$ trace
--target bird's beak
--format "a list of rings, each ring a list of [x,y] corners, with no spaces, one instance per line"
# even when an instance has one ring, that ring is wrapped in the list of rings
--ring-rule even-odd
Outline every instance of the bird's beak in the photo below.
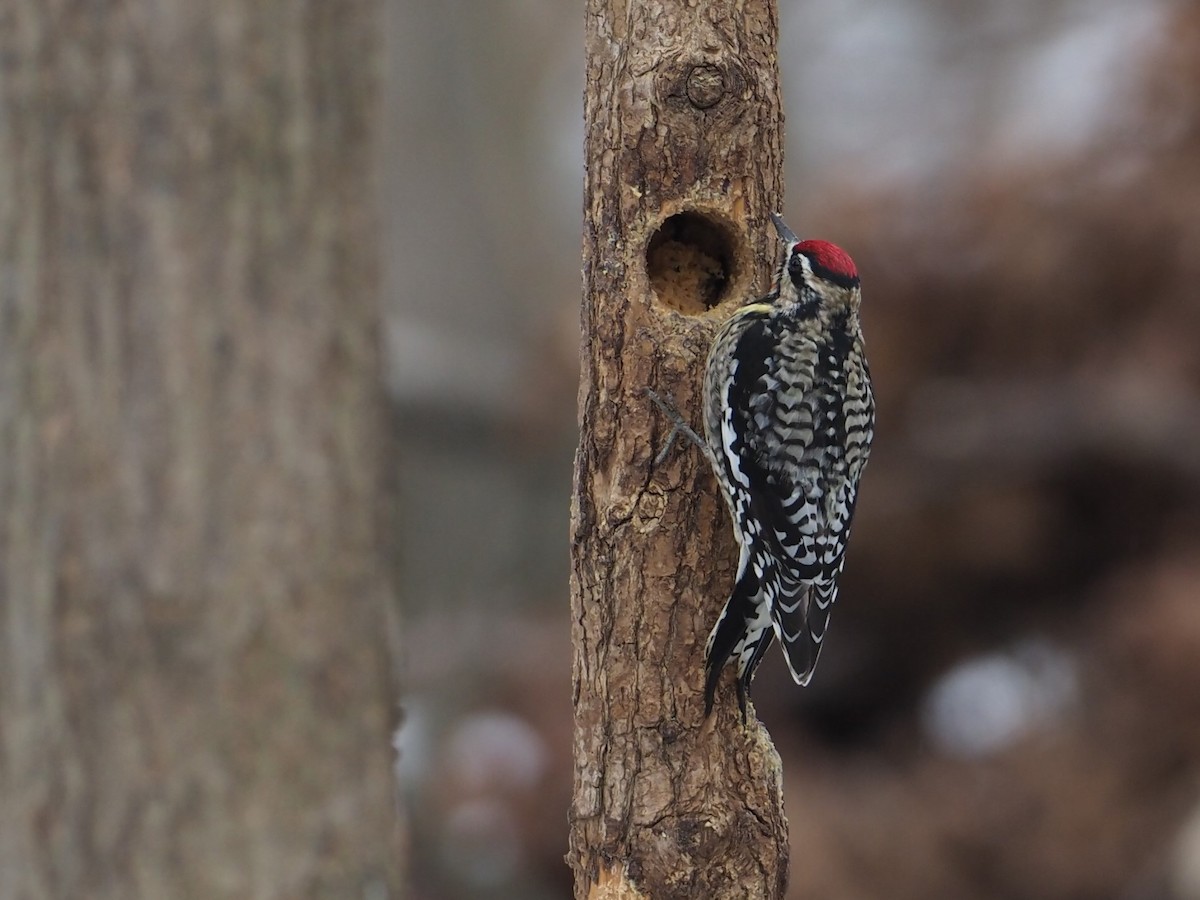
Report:
[[[798,236],[789,228],[777,213],[771,212],[770,217],[782,241],[789,243],[793,243],[799,240]]]

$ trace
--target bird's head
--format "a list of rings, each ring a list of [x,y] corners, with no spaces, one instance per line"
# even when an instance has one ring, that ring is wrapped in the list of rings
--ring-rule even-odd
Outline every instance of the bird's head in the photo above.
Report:
[[[777,306],[797,306],[801,314],[815,316],[823,314],[832,316],[842,312],[856,313],[860,304],[859,275],[853,260],[842,248],[822,240],[800,240],[787,226],[778,215],[772,214],[772,219],[781,239],[786,244],[786,254],[776,278]]]

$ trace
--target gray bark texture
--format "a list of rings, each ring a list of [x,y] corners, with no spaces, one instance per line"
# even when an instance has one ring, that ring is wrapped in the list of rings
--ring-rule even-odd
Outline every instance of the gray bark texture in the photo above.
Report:
[[[733,581],[734,547],[727,513],[702,453],[682,441],[658,467],[652,463],[671,426],[643,393],[648,386],[673,397],[686,418],[699,427],[702,368],[714,332],[739,303],[766,290],[777,247],[767,215],[779,207],[782,193],[781,112],[776,55],[777,17],[774,0],[721,0],[697,5],[677,0],[589,0],[587,12],[586,162],[581,427],[572,509],[572,601],[574,653],[575,773],[569,859],[576,876],[576,898],[781,898],[787,881],[788,844],[778,756],[761,724],[741,725],[730,674],[726,674],[712,719],[703,718],[703,646]]]
[[[337,898],[398,896],[398,828],[391,770],[393,587],[386,556],[385,445],[378,309],[374,166],[381,8],[376,0],[319,5],[281,0],[167,0],[117,5],[13,0],[0,22],[0,898]]]

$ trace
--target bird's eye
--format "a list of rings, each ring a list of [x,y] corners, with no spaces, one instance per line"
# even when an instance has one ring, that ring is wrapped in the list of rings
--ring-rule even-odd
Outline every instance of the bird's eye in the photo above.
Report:
[[[798,253],[792,253],[789,258],[788,265],[789,272],[794,274],[803,271],[802,255]]]

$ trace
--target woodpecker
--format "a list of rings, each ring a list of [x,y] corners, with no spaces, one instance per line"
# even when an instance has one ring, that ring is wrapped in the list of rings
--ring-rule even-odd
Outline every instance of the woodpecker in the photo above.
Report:
[[[869,455],[874,429],[874,402],[860,323],[860,280],[855,264],[843,249],[822,240],[799,240],[777,214],[771,216],[786,251],[768,295],[739,308],[721,328],[708,354],[704,384],[704,439],[684,428],[705,450],[729,508],[740,550],[735,585],[706,643],[705,715],[711,714],[721,672],[728,661],[736,663],[738,703],[745,720],[747,691],[757,667],[774,637],[780,640],[792,678],[801,686],[810,682],[837,594],[861,477]]]

